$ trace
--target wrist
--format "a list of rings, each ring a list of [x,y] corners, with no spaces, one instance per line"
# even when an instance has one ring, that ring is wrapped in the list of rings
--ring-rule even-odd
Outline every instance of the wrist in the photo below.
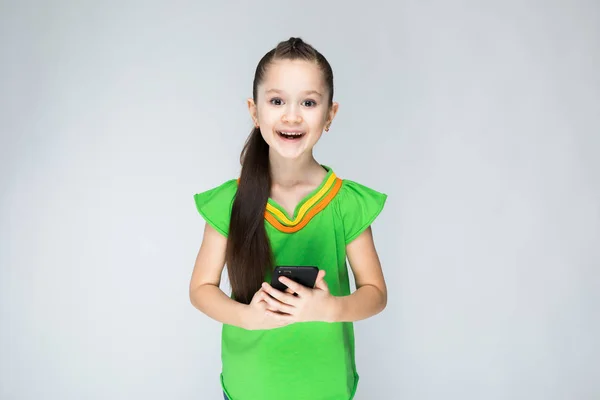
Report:
[[[335,322],[341,322],[342,318],[343,309],[343,302],[341,297],[331,295],[330,300],[329,307],[327,307],[328,311],[328,315],[326,317],[326,322],[334,323]]]
[[[251,324],[251,310],[252,312],[250,305],[242,304],[240,304],[239,314],[240,326],[243,329],[247,330],[251,330],[252,329]]]

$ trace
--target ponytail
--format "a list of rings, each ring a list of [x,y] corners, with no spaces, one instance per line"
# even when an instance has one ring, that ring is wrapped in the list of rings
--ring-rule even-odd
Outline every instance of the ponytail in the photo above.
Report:
[[[246,142],[241,155],[242,168],[238,187],[232,209],[226,255],[226,261],[233,297],[238,301],[245,304],[249,304],[253,296],[260,288],[266,272],[273,268],[273,262],[271,248],[267,235],[264,220],[265,209],[270,193],[271,181],[269,165],[269,147],[262,136],[259,128],[254,128]]]

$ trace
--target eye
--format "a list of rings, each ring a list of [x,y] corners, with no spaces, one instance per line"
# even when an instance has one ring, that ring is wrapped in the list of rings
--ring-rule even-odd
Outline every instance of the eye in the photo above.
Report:
[[[274,98],[270,100],[270,103],[274,105],[279,105],[283,104],[283,101],[279,98]]]
[[[307,100],[302,103],[308,107],[313,107],[317,105],[317,103],[313,100]]]

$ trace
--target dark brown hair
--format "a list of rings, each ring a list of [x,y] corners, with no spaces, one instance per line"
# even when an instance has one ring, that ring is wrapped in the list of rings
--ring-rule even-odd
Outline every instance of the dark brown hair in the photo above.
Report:
[[[259,289],[267,274],[273,267],[273,256],[265,226],[264,215],[271,188],[271,180],[269,160],[269,147],[262,136],[259,128],[254,128],[245,142],[240,159],[242,165],[238,188],[233,204],[229,229],[226,256],[226,261],[233,297],[241,303],[249,304],[253,296]],[[270,63],[277,60],[304,60],[315,63],[322,71],[325,84],[328,89],[329,106],[331,106],[333,97],[333,74],[330,64],[321,53],[301,39],[292,37],[288,40],[280,42],[276,47],[264,55],[257,65],[253,83],[253,99],[257,104],[257,88],[262,82]]]

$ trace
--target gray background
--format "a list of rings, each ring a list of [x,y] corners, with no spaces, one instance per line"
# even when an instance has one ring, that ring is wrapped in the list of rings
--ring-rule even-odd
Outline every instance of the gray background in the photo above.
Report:
[[[600,255],[600,4],[596,1],[495,1],[428,1],[370,2],[368,7],[329,2],[160,2],[4,1],[0,7],[1,62],[0,67],[0,399],[219,399],[220,326],[190,306],[187,287],[204,226],[191,196],[238,175],[238,153],[252,125],[245,105],[257,60],[279,41],[298,35],[323,52],[333,65],[340,111],[329,134],[317,145],[316,157],[341,175],[390,194],[389,203],[373,227],[390,291],[386,312],[356,325],[361,382],[356,399],[600,399],[599,343]]]

